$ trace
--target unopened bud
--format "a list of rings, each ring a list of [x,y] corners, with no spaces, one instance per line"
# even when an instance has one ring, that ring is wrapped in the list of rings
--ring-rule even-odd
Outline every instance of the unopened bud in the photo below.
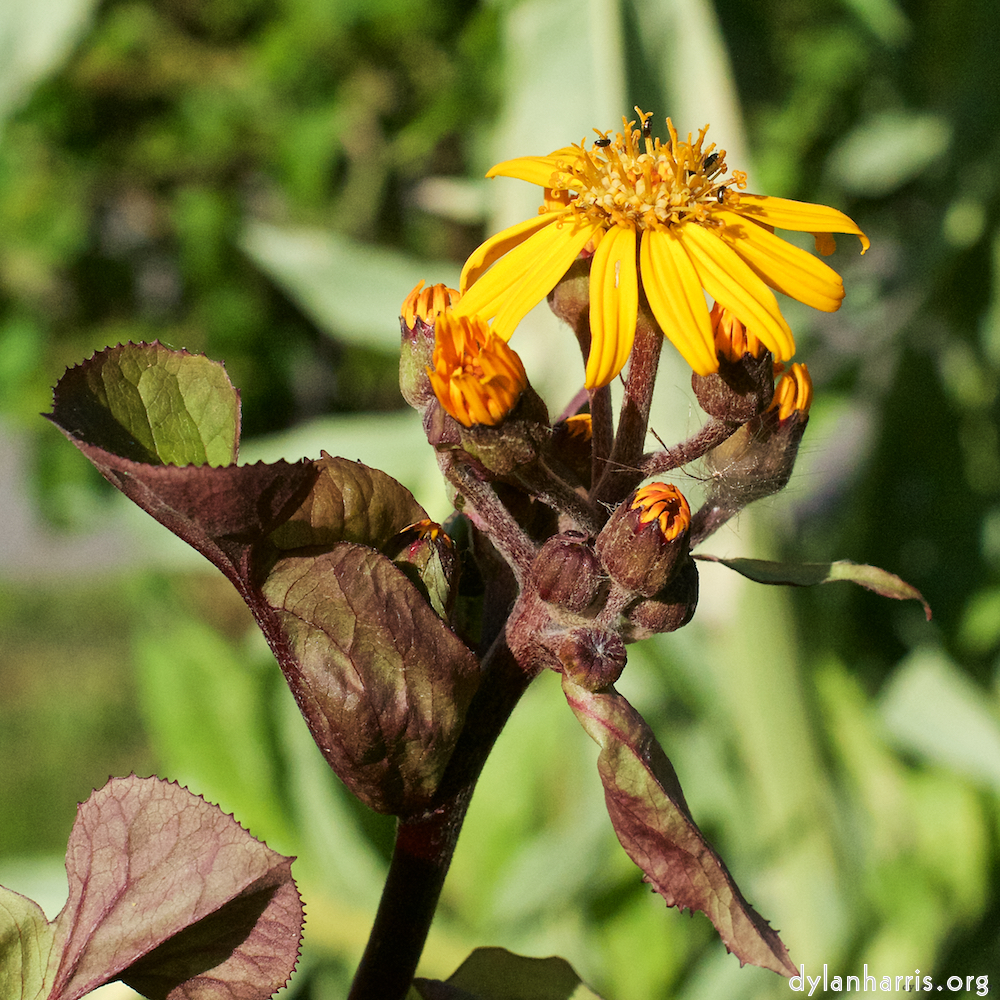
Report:
[[[401,306],[400,325],[401,330],[400,385],[401,393],[408,404],[421,411],[435,398],[428,374],[428,368],[432,365],[435,340],[435,325],[437,316],[459,299],[459,292],[440,283],[425,289],[422,280],[409,294]]]
[[[577,531],[568,531],[548,539],[541,548],[531,567],[530,580],[540,598],[547,603],[576,615],[582,614],[596,603],[606,583],[606,576],[599,560],[586,535]]]
[[[688,536],[691,520],[690,508],[682,493],[672,484],[654,483],[643,487],[619,505],[597,538],[596,550],[611,579],[629,591],[651,597],[665,587],[688,552]]]
[[[729,423],[744,423],[763,411],[771,401],[774,389],[772,355],[753,333],[747,330],[741,322],[728,310],[717,303],[713,306],[711,317],[719,361],[719,371],[705,376],[692,373],[692,387],[703,410],[717,419]]]
[[[800,442],[806,426],[812,398],[812,384],[805,364],[793,364],[778,384],[772,402],[766,411],[744,425],[733,435],[706,455],[705,460],[712,477],[704,508],[717,508],[719,513],[713,516],[713,523],[731,516],[750,503],[780,491],[787,484],[793,470]]]
[[[617,633],[602,629],[578,628],[569,631],[558,646],[557,655],[564,673],[577,684],[590,691],[597,691],[617,681],[626,665],[627,656],[624,643]]]
[[[655,596],[640,600],[625,611],[621,633],[626,643],[639,641],[655,634],[675,631],[690,622],[696,609],[699,593],[699,578],[696,563],[689,557],[682,564],[669,584]]]

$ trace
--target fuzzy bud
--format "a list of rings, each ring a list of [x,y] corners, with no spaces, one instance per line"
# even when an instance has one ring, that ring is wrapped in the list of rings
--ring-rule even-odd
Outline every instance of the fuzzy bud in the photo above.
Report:
[[[696,562],[688,557],[682,564],[669,584],[655,596],[639,600],[624,612],[621,631],[624,641],[628,643],[642,640],[655,634],[675,631],[690,622],[696,609],[699,593],[699,579]]]
[[[692,387],[703,410],[713,417],[728,423],[744,423],[763,411],[770,404],[774,390],[772,355],[753,333],[747,330],[739,320],[728,310],[716,303],[711,312],[711,317],[719,361],[719,371],[705,376],[692,373]]]
[[[800,442],[806,426],[812,397],[812,383],[805,365],[794,363],[778,384],[772,402],[767,410],[744,425],[733,435],[705,456],[705,463],[712,477],[704,506],[698,513],[696,537],[703,538],[750,503],[778,492],[787,485],[795,463]]]
[[[597,538],[596,550],[610,577],[627,591],[650,597],[656,594],[666,586],[689,551],[688,536],[692,515],[687,501],[678,489],[671,484],[653,483],[641,488],[619,505]]]
[[[400,385],[401,393],[408,404],[421,412],[435,399],[427,369],[432,364],[435,344],[435,327],[437,316],[459,299],[459,292],[440,283],[425,289],[422,280],[410,293],[401,305],[400,326],[401,330]]]
[[[617,634],[603,629],[579,628],[568,631],[557,648],[557,655],[564,673],[577,684],[590,691],[596,691],[606,687],[618,680],[626,664],[627,657],[624,642]]]
[[[606,579],[602,566],[590,542],[582,532],[567,531],[546,540],[531,566],[530,580],[540,598],[547,603],[576,615],[582,614],[594,605],[603,590]]]

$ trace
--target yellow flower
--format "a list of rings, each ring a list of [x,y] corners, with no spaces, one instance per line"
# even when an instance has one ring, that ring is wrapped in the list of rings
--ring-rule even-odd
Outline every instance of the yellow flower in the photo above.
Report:
[[[432,369],[428,369],[431,385],[438,400],[444,409],[464,426],[483,425],[494,426],[502,422],[513,409],[528,384],[526,374],[519,357],[507,344],[493,333],[486,322],[479,317],[457,316],[453,310],[445,310],[438,315],[435,327],[435,345]]]
[[[516,158],[493,167],[486,176],[510,176],[541,185],[546,191],[539,215],[493,236],[475,251],[462,270],[460,313],[492,319],[493,332],[508,340],[522,317],[554,288],[580,253],[592,253],[589,289],[592,344],[585,374],[588,389],[606,385],[622,370],[634,343],[640,283],[657,323],[697,374],[707,375],[719,368],[704,290],[751,329],[780,361],[792,357],[795,344],[771,288],[825,311],[837,310],[845,292],[839,275],[815,257],[775,236],[773,228],[811,232],[821,253],[830,252],[833,232],[856,234],[865,251],[870,243],[857,225],[842,212],[823,206],[745,193],[746,174],[727,170],[725,151],[705,142],[708,127],[682,141],[667,118],[668,142],[652,136],[648,115],[636,109],[641,122],[623,120],[624,133],[600,134],[588,151],[583,143],[560,149],[547,156]]]
[[[795,363],[783,375],[775,388],[774,395],[769,408],[778,411],[779,420],[785,421],[796,412],[800,412],[803,416],[807,416],[812,402],[813,390],[811,378],[805,364]]]

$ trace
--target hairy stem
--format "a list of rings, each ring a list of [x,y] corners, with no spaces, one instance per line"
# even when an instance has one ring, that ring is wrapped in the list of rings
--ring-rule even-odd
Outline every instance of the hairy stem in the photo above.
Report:
[[[643,455],[640,464],[643,478],[664,473],[694,461],[700,458],[731,436],[742,425],[734,423],[727,423],[711,418],[699,431],[685,441],[667,449]]]
[[[663,338],[659,328],[651,316],[640,309],[626,385],[626,390],[612,452],[603,473],[592,494],[594,505],[607,504],[615,506],[631,492],[643,477],[639,464],[642,454]]]

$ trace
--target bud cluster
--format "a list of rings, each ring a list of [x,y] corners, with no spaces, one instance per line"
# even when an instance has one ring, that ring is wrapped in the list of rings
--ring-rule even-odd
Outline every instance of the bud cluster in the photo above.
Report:
[[[405,396],[423,415],[425,430],[470,527],[511,570],[505,598],[514,605],[503,625],[510,650],[525,669],[548,665],[592,692],[614,683],[625,664],[625,644],[685,626],[695,613],[700,583],[691,548],[748,503],[782,488],[790,475],[811,402],[811,384],[805,365],[792,365],[775,387],[776,364],[763,341],[718,303],[710,315],[718,362],[717,372],[691,376],[696,399],[711,420],[695,439],[645,456],[634,445],[644,437],[649,408],[635,427],[636,398],[623,408],[616,438],[609,426],[608,389],[592,389],[585,400],[552,424],[516,353],[478,315],[453,310],[459,295],[441,286],[426,290],[418,286],[405,302],[402,318]],[[584,252],[549,297],[554,310],[574,326],[583,351],[589,350],[587,305],[589,258]],[[651,395],[660,337],[647,309],[641,308],[625,396]],[[702,457],[709,471],[707,500],[695,514],[678,486],[667,482],[640,482],[647,476],[681,466]],[[415,562],[425,559],[429,538],[421,535]],[[495,638],[498,627],[483,626],[482,642]],[[486,582],[497,570],[482,564],[478,575]]]

